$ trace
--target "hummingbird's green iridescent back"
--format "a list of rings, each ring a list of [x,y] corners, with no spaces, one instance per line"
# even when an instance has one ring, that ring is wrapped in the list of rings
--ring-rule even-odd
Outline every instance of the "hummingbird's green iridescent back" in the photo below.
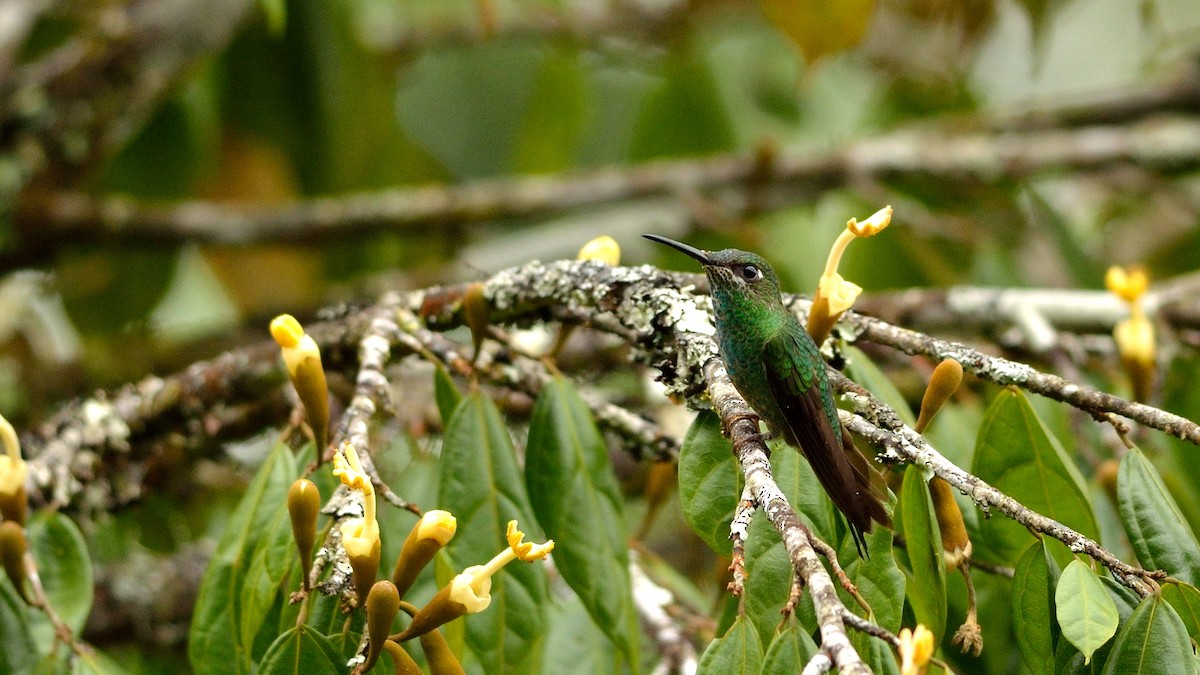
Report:
[[[699,260],[705,267],[713,302],[718,345],[733,384],[759,416],[789,444],[800,449],[833,502],[846,517],[860,553],[865,552],[864,532],[870,532],[873,521],[891,527],[891,521],[884,506],[886,494],[881,477],[842,430],[824,362],[811,336],[782,303],[778,280],[770,265],[758,255],[734,249],[706,252],[654,235],[646,237],[671,246]]]

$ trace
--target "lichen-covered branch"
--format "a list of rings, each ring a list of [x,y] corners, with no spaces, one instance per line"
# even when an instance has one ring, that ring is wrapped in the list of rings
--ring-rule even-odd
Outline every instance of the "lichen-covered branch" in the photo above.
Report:
[[[761,439],[756,416],[734,387],[718,357],[705,363],[704,372],[713,406],[728,429],[746,481],[746,487],[781,537],[792,565],[809,590],[816,612],[821,639],[821,647],[831,658],[841,673],[870,673],[869,669],[849,641],[842,619],[846,609],[837,594],[836,586],[810,542],[811,534],[801,521],[772,477],[768,449]]]
[[[947,460],[920,435],[902,422],[895,411],[838,373],[835,379],[835,388],[853,392],[846,395],[855,406],[857,414],[841,411],[842,420],[847,428],[884,452],[886,458],[915,464],[930,470],[958,489],[987,511],[993,508],[1034,531],[1043,533],[1062,542],[1073,552],[1086,554],[1110,569],[1119,581],[1145,597],[1154,591],[1148,581],[1161,575],[1124,562],[1090,538],[1052,519],[1029,509],[1016,500]]]

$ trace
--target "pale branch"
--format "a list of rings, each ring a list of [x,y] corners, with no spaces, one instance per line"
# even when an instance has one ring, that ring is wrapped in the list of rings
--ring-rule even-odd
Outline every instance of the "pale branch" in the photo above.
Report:
[[[901,422],[896,412],[847,379],[841,376],[835,386],[854,392],[846,395],[856,407],[857,414],[840,411],[841,419],[848,429],[884,452],[882,459],[907,462],[928,469],[958,489],[987,512],[993,508],[1030,529],[1063,542],[1071,551],[1088,555],[1108,568],[1119,581],[1144,597],[1154,592],[1150,580],[1164,576],[1159,572],[1148,571],[1122,561],[1094,540],[1050,518],[1031,510],[979,478],[959,468],[944,457],[921,436]]]
[[[672,617],[669,609],[676,601],[670,591],[656,583],[644,571],[637,549],[631,549],[630,554],[629,569],[633,601],[645,630],[656,645],[661,658],[651,675],[666,675],[676,673],[695,673],[698,664],[695,649],[676,619]]]
[[[364,471],[370,476],[377,493],[402,508],[415,509],[395,495],[384,496],[392,492],[380,479],[373,462],[368,425],[378,410],[387,406],[391,389],[385,370],[391,357],[393,345],[402,332],[396,321],[397,309],[401,304],[401,296],[389,294],[368,312],[370,319],[368,327],[358,343],[358,368],[354,393],[332,437],[331,448],[339,451],[351,445],[356,451]],[[343,594],[353,587],[352,575],[346,573],[350,563],[341,542],[340,526],[346,519],[363,517],[364,503],[362,491],[349,489],[345,484],[340,484],[321,511],[334,517],[333,526],[329,528],[323,548],[328,552],[327,556],[315,556],[309,579],[320,578],[323,566],[332,560],[335,572],[320,585],[320,591],[329,594]],[[365,598],[358,598],[360,606],[365,602]]]
[[[843,337],[850,341],[863,340],[891,347],[911,355],[924,355],[936,361],[952,358],[960,362],[964,369],[987,381],[1002,385],[1014,385],[1054,400],[1061,401],[1086,412],[1100,420],[1105,413],[1113,413],[1200,446],[1200,425],[1178,415],[1069,381],[1057,375],[1041,372],[1028,365],[984,354],[959,343],[941,339],[887,323],[881,320],[848,311],[839,322]]]
[[[829,654],[841,673],[867,673],[871,672],[850,642],[842,620],[843,614],[847,611],[837,594],[836,586],[811,543],[812,534],[801,521],[772,477],[768,448],[762,440],[757,417],[733,386],[719,357],[712,357],[703,368],[713,408],[720,416],[732,439],[734,451],[746,480],[746,487],[780,536],[796,574],[804,580],[815,608],[823,650]]]
[[[733,596],[741,596],[744,590],[746,576],[745,567],[745,544],[749,537],[749,530],[756,508],[754,496],[747,484],[743,490],[736,507],[734,516],[731,520],[729,537],[732,543],[730,568],[731,580],[728,585],[728,589]]]
[[[950,329],[981,332],[998,324],[1013,323],[1019,311],[1033,311],[1056,329],[1075,332],[1111,333],[1114,325],[1128,316],[1128,305],[1112,293],[1102,290],[1037,288],[1033,289],[959,286],[945,289],[914,288],[900,291],[864,294],[855,305],[859,312],[877,317],[890,323],[924,331]],[[1150,317],[1158,317],[1176,329],[1200,329],[1200,274],[1189,274],[1164,281],[1151,287],[1142,299],[1142,306]]]
[[[699,158],[654,161],[631,166],[615,166],[555,175],[480,180],[462,184],[399,188],[301,200],[290,204],[241,206],[205,201],[187,201],[161,208],[116,196],[96,198],[82,193],[62,192],[48,195],[23,213],[25,236],[52,246],[96,240],[170,244],[182,242],[236,244],[328,241],[375,231],[424,230],[432,225],[534,217],[648,197],[685,195],[734,188],[743,199],[746,186],[782,190],[781,203],[789,203],[819,188],[896,175],[918,175],[947,180],[966,179],[990,181],[1027,177],[1054,170],[1096,171],[1131,164],[1151,170],[1177,171],[1200,165],[1200,120],[1179,116],[1148,119],[1122,126],[1099,126],[1076,129],[987,132],[954,132],[928,126],[903,129],[836,148],[775,152],[738,152]]]

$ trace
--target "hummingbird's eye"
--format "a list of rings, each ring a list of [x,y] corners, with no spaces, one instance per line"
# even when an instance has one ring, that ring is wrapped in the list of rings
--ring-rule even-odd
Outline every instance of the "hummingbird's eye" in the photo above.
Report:
[[[740,267],[740,275],[747,281],[756,281],[762,278],[762,272],[758,267],[752,264],[748,264]]]

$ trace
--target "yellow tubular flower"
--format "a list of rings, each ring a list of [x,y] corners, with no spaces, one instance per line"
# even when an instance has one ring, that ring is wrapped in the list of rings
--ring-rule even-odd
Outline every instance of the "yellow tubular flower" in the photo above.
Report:
[[[376,498],[370,479],[363,469],[356,451],[348,442],[342,451],[338,451],[334,458],[333,475],[341,480],[348,487],[361,491],[364,496],[364,517],[347,519],[340,527],[343,546],[353,567],[355,584],[360,606],[364,603],[378,570],[381,546],[379,525],[376,519]]]
[[[4,417],[0,415],[0,441],[5,447],[6,452],[0,455],[0,518],[23,525],[27,515],[27,495],[25,485],[28,472],[28,468],[21,455],[19,440],[14,428]]]
[[[444,510],[432,510],[425,513],[410,532],[405,541],[393,572],[392,582],[398,590],[400,597],[404,597],[420,573],[439,550],[446,545],[456,532],[457,522],[453,515]]]
[[[860,223],[854,217],[847,222],[846,229],[841,232],[830,251],[824,272],[821,276],[809,315],[807,329],[817,343],[821,344],[828,336],[840,315],[850,308],[861,292],[862,288],[842,278],[837,272],[840,260],[850,242],[857,238],[873,236],[887,227],[891,220],[892,208],[888,205]]]
[[[1130,375],[1136,400],[1146,400],[1149,396],[1156,369],[1156,338],[1154,325],[1144,312],[1141,300],[1148,287],[1148,279],[1144,270],[1136,267],[1128,270],[1113,265],[1106,273],[1106,287],[1129,304],[1130,316],[1114,326],[1114,339],[1123,363]]]
[[[592,260],[603,262],[611,266],[620,265],[620,247],[616,240],[610,236],[604,235],[587,242],[580,250],[577,257],[579,261]]]
[[[899,651],[901,659],[901,675],[922,675],[926,672],[928,664],[934,653],[933,633],[919,623],[914,631],[907,628],[902,629],[899,635],[900,642]]]
[[[318,446],[316,460],[320,463],[328,438],[329,406],[327,384],[318,347],[312,337],[305,333],[298,321],[289,314],[282,314],[271,321],[270,331],[276,342],[280,345],[287,370],[303,406]]]
[[[507,564],[518,559],[528,563],[543,559],[554,549],[553,539],[541,544],[523,542],[524,533],[518,530],[516,520],[508,522],[507,539],[509,546],[484,565],[479,565],[468,567],[437,593],[431,601],[416,614],[411,623],[404,631],[390,638],[400,643],[421,635],[461,616],[486,610],[491,601],[490,590],[492,576]]]

